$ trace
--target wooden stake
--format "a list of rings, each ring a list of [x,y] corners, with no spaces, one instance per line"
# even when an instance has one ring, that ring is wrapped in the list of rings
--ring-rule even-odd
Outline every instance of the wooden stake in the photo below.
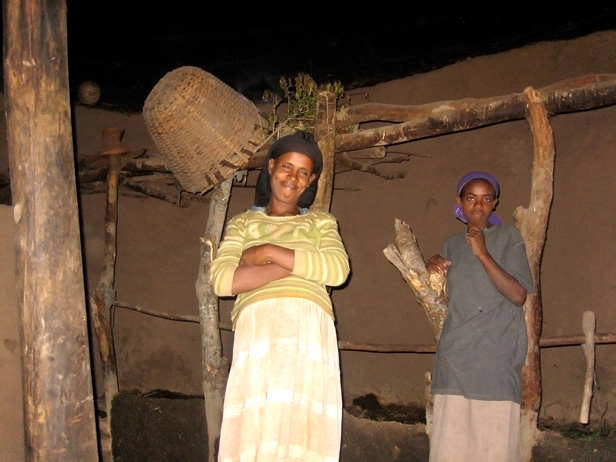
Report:
[[[584,386],[583,396],[580,415],[580,423],[585,424],[589,423],[590,408],[593,392],[593,388],[595,369],[595,330],[596,322],[594,312],[586,310],[583,314],[583,330],[585,337],[585,344],[583,345],[586,358],[586,372]]]

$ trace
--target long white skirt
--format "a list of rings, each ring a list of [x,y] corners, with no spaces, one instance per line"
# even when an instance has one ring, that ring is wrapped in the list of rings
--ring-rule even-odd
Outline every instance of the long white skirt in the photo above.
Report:
[[[218,462],[338,462],[341,442],[342,400],[337,336],[332,318],[313,302],[296,298],[281,298],[255,303],[243,310],[236,322],[232,364],[226,390],[218,458]]]

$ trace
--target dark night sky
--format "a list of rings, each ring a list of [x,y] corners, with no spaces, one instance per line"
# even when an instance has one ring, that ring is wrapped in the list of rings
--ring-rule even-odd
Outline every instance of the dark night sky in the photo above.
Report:
[[[175,68],[186,65],[201,67],[251,99],[258,99],[265,89],[277,90],[277,82],[282,75],[291,77],[302,71],[310,74],[318,83],[340,81],[346,90],[436,69],[469,57],[493,53],[544,40],[573,38],[601,30],[616,29],[616,1],[569,5],[538,1],[529,9],[517,2],[500,2],[474,7],[467,2],[447,7],[439,2],[421,2],[421,6],[402,6],[398,3],[374,2],[367,6],[340,7],[330,2],[321,7],[318,2],[294,3],[259,2],[174,0],[157,7],[155,2],[139,2],[128,0],[68,0],[68,40],[69,76],[73,92],[84,80],[95,80],[101,88],[101,106],[140,111],[147,95],[161,77]]]

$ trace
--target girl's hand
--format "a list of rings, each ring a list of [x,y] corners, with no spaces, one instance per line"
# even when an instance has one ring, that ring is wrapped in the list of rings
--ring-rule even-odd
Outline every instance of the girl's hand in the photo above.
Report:
[[[482,229],[473,226],[469,228],[466,234],[466,240],[468,244],[472,247],[473,254],[477,256],[481,256],[487,252],[484,233]]]
[[[447,274],[447,268],[453,263],[449,260],[448,260],[437,254],[429,258],[426,264],[426,268],[430,273]]]

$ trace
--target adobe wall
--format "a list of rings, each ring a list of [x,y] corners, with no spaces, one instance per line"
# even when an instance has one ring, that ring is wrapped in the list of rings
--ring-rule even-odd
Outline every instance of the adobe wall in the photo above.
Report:
[[[533,157],[533,139],[525,119],[468,131],[391,146],[387,150],[410,154],[408,162],[378,165],[386,172],[405,172],[405,178],[390,180],[355,171],[337,174],[331,210],[336,217],[351,258],[352,274],[345,287],[332,291],[340,341],[391,344],[433,344],[426,318],[397,269],[385,259],[382,250],[395,239],[394,220],[398,218],[410,224],[425,258],[438,251],[444,238],[464,228],[452,215],[456,181],[468,170],[485,169],[500,179],[502,194],[497,213],[509,225],[515,207],[528,205]],[[616,317],[613,313],[616,233],[614,218],[616,199],[616,106],[550,118],[556,144],[554,196],[541,269],[541,292],[543,304],[543,337],[582,333],[582,315],[585,310],[595,310],[598,332],[616,332]],[[587,74],[616,73],[616,30],[568,41],[542,43],[499,54],[470,59],[442,69],[350,92],[352,105],[367,101],[403,105],[520,93],[529,85],[537,89],[566,79]],[[119,197],[118,246],[115,289],[119,301],[173,314],[198,314],[194,285],[199,261],[199,239],[206,228],[208,204],[194,201],[185,209],[150,197]],[[169,321],[120,308],[115,311],[115,337],[121,390],[146,392],[159,389],[188,394],[202,394],[199,326],[194,323]],[[0,300],[0,369],[6,389],[0,401],[0,460],[20,460],[20,449],[10,445],[21,417],[18,318],[15,298],[10,293],[14,285],[12,208],[0,205],[0,286],[4,295]],[[372,392],[384,402],[423,403],[424,373],[432,368],[433,354],[402,354],[341,351],[344,401]],[[575,421],[579,416],[585,370],[584,354],[580,346],[541,349],[543,395],[541,415]],[[100,150],[101,130],[112,125],[126,128],[125,144],[144,147],[154,155],[157,151],[139,114],[131,115],[77,106],[74,113],[77,153],[90,156]],[[104,247],[104,193],[81,197],[87,283],[90,289],[98,284]],[[598,345],[596,373],[601,386],[593,398],[591,420],[616,419],[616,345]],[[251,205],[253,189],[233,186],[229,217]],[[222,332],[226,357],[231,355],[232,333]],[[6,136],[1,137],[0,168],[6,168]],[[228,321],[230,301],[221,301],[221,320]],[[102,395],[99,364],[95,363],[97,394]]]

